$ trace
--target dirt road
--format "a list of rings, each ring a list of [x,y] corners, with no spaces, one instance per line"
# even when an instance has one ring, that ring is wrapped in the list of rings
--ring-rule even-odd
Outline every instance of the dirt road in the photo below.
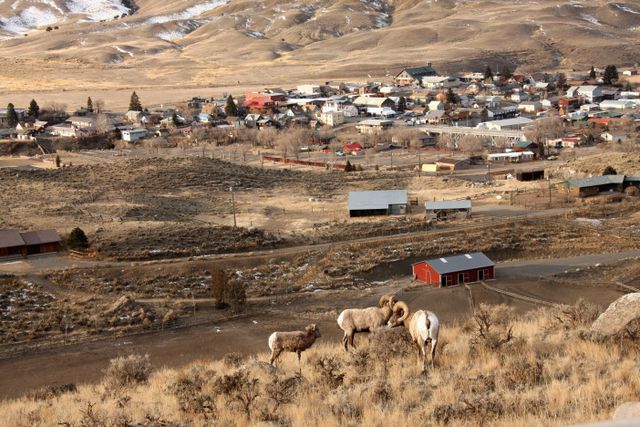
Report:
[[[0,399],[19,396],[35,388],[49,384],[94,382],[100,379],[111,358],[132,352],[147,353],[156,367],[166,366],[177,367],[202,358],[216,358],[230,352],[249,354],[263,353],[257,357],[266,358],[266,338],[274,330],[297,329],[312,321],[317,322],[323,331],[323,341],[339,343],[342,334],[335,323],[335,312],[352,305],[375,305],[380,294],[393,290],[413,307],[426,307],[436,311],[445,324],[463,320],[471,313],[468,290],[463,287],[436,289],[417,286],[406,276],[398,276],[382,287],[364,291],[340,291],[305,295],[289,306],[282,306],[259,315],[221,323],[123,338],[114,339],[21,355],[0,361]],[[631,256],[640,256],[640,251],[616,254],[593,255],[550,260],[533,260],[502,263],[498,265],[499,281],[491,282],[494,286],[561,303],[573,303],[580,297],[601,304],[608,304],[623,293],[614,286],[587,286],[559,284],[548,279],[537,280],[538,276],[546,277],[568,269],[583,268],[588,265],[612,263]],[[514,300],[478,286],[471,285],[474,303],[509,304],[521,312],[537,308],[535,304]]]

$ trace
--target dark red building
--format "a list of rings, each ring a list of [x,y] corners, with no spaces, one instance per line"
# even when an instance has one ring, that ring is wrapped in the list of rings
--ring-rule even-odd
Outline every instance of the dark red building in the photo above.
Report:
[[[481,252],[473,253],[441,258],[436,258],[416,263],[412,265],[413,278],[430,285],[441,287],[492,279],[495,277],[495,264]]]
[[[23,256],[53,252],[59,251],[61,239],[55,230],[44,230],[27,232],[21,233],[15,230],[0,230],[0,257],[13,256]]]

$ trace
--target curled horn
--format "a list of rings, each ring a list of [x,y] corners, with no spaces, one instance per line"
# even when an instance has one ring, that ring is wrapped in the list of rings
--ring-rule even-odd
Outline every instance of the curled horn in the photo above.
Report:
[[[379,307],[384,307],[384,305],[390,302],[392,306],[396,301],[395,297],[391,294],[386,294],[381,297],[379,301]]]
[[[400,318],[396,319],[398,323],[402,322],[408,318],[410,311],[408,306],[405,302],[401,301],[399,301],[394,304],[393,308],[393,312],[396,313],[402,309],[403,313]]]

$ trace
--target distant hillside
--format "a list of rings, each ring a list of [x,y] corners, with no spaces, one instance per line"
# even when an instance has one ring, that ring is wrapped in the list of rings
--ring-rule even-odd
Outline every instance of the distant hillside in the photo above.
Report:
[[[60,64],[75,64],[73,69],[87,81],[105,81],[91,72],[108,73],[110,83],[126,87],[144,84],[182,84],[206,85],[235,82],[267,82],[281,79],[284,74],[289,78],[365,77],[370,74],[380,77],[396,72],[403,65],[432,62],[444,70],[453,70],[490,63],[506,63],[523,68],[566,68],[615,63],[622,66],[640,62],[640,50],[636,49],[640,36],[640,0],[615,3],[598,0],[561,0],[500,2],[487,0],[414,0],[262,1],[232,0],[184,1],[146,0],[0,0],[0,55],[3,59],[2,77],[10,79],[5,88],[23,88],[35,63],[46,78],[45,87],[55,88],[68,84],[68,75],[58,76]]]

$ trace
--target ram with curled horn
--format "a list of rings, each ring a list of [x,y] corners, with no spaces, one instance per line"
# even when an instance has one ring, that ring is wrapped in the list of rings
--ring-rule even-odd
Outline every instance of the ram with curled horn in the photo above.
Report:
[[[389,327],[403,326],[408,330],[417,349],[418,364],[421,365],[422,371],[425,371],[426,359],[426,346],[431,341],[431,367],[435,368],[435,353],[437,345],[440,326],[439,320],[433,312],[426,310],[421,310],[411,313],[407,304],[402,301],[398,301],[393,307],[393,313],[387,323]]]
[[[343,310],[338,317],[337,322],[340,328],[344,331],[343,342],[345,351],[348,351],[348,345],[355,349],[354,340],[355,333],[366,332],[370,332],[385,326],[393,314],[393,307],[397,300],[392,294],[382,295],[379,301],[378,307],[370,307],[362,309],[353,308]]]

